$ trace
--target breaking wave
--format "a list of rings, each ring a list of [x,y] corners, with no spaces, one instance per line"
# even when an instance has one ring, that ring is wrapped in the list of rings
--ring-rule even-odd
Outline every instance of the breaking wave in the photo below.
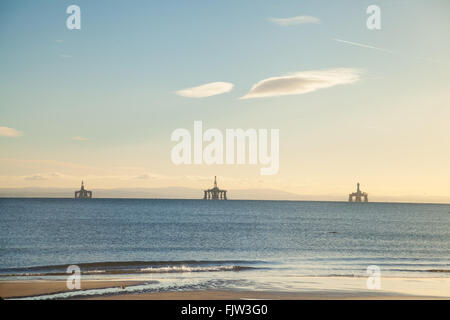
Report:
[[[259,265],[263,261],[242,261],[238,260],[222,261],[201,261],[187,260],[185,261],[137,261],[115,262],[106,262],[84,263],[76,264],[80,269],[82,275],[117,275],[124,274],[169,273],[206,272],[220,272],[231,271],[235,272],[265,268]],[[24,268],[13,268],[0,270],[0,276],[5,277],[31,276],[35,277],[44,276],[67,276],[67,269],[69,265],[55,265],[53,266],[40,266]]]

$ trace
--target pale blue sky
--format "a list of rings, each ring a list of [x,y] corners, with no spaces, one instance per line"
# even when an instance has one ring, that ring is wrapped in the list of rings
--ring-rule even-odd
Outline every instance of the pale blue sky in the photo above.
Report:
[[[379,194],[420,195],[430,191],[440,197],[450,193],[450,133],[449,124],[450,42],[450,1],[351,1],[1,1],[0,6],[0,125],[21,131],[24,135],[14,138],[0,137],[0,158],[9,159],[0,170],[0,186],[67,186],[84,174],[82,169],[73,170],[62,167],[41,166],[38,161],[55,161],[90,168],[91,176],[97,167],[108,168],[103,175],[112,178],[105,186],[111,187],[117,184],[134,185],[123,177],[137,175],[140,171],[162,176],[161,181],[139,181],[143,186],[182,185],[178,177],[221,175],[233,186],[249,187],[262,180],[262,187],[291,188],[299,193],[330,194],[343,192],[359,178]],[[193,120],[202,120],[205,126],[217,128],[280,128],[280,173],[275,177],[260,177],[258,168],[217,166],[207,167],[176,167],[170,162],[171,132],[178,127],[192,128]],[[238,100],[258,81],[292,72],[351,67],[362,71],[360,80],[352,84],[338,86],[300,95],[244,100]],[[181,97],[174,93],[178,90],[216,81],[232,82],[235,88],[229,93],[201,99]],[[366,29],[366,9],[372,3],[381,7],[382,30],[373,31]],[[81,30],[67,30],[65,9],[73,3],[81,7]],[[271,22],[269,18],[286,18],[304,15],[317,17],[321,23],[281,26]],[[56,172],[67,179],[31,180],[27,176],[46,175]],[[385,49],[392,53],[336,42],[335,38]],[[86,137],[87,141],[73,141],[76,136]],[[100,172],[94,180],[103,181]],[[113,172],[120,176],[115,182]],[[25,165],[19,161],[32,161]]]

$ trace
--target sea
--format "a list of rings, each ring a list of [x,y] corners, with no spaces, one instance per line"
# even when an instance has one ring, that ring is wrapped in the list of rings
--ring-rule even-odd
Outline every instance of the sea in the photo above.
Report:
[[[310,279],[327,279],[343,277],[360,277],[363,281],[375,270],[384,277],[423,278],[450,278],[450,204],[368,203],[287,201],[251,201],[231,200],[225,201],[150,199],[96,199],[0,198],[0,281],[35,279],[68,279],[68,266],[74,265],[80,270],[82,279],[115,279],[140,280],[141,284],[123,289],[117,288],[85,290],[41,296],[35,298],[56,298],[123,293],[160,292],[169,290],[216,289],[295,291],[304,288],[319,290]]]

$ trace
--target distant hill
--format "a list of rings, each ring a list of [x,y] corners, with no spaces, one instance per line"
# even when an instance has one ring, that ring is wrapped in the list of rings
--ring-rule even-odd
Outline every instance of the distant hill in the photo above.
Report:
[[[203,190],[199,189],[180,187],[167,187],[165,188],[125,188],[103,189],[91,189],[93,192],[93,198],[162,198],[185,199],[202,199],[203,195]],[[306,200],[306,198],[296,194],[278,190],[266,189],[241,189],[239,190],[228,190],[228,196],[230,200],[235,199],[273,200]],[[75,189],[63,188],[0,188],[0,197],[41,197],[70,198],[74,196]]]
[[[166,187],[164,188],[124,188],[102,189],[89,189],[93,191],[93,198],[138,198],[179,199],[202,199],[204,190],[200,189],[181,187]],[[230,200],[267,200],[316,201],[347,201],[348,195],[338,195],[334,194],[324,195],[302,195],[274,189],[229,189],[227,195]],[[0,188],[0,198],[13,197],[32,197],[55,198],[73,198],[74,194],[75,188],[50,188],[29,187],[25,188]],[[369,192],[369,202],[398,202],[421,203],[450,203],[450,196],[446,197],[432,196],[393,196],[371,195]]]

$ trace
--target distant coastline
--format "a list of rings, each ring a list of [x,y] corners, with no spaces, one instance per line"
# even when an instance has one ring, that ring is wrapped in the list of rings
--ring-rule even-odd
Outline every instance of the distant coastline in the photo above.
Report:
[[[95,192],[94,199],[163,199],[168,200],[172,199],[197,200],[201,200],[202,190],[194,188],[176,187],[168,187],[164,188],[124,188],[102,189],[93,189]],[[302,195],[274,189],[233,189],[229,194],[229,200],[280,201],[303,201],[336,202],[348,202],[346,195]],[[0,198],[73,198],[73,188],[42,188],[38,187],[12,188],[0,188]],[[380,203],[450,204],[450,197],[440,196],[401,196],[393,197],[372,195],[371,202]]]

